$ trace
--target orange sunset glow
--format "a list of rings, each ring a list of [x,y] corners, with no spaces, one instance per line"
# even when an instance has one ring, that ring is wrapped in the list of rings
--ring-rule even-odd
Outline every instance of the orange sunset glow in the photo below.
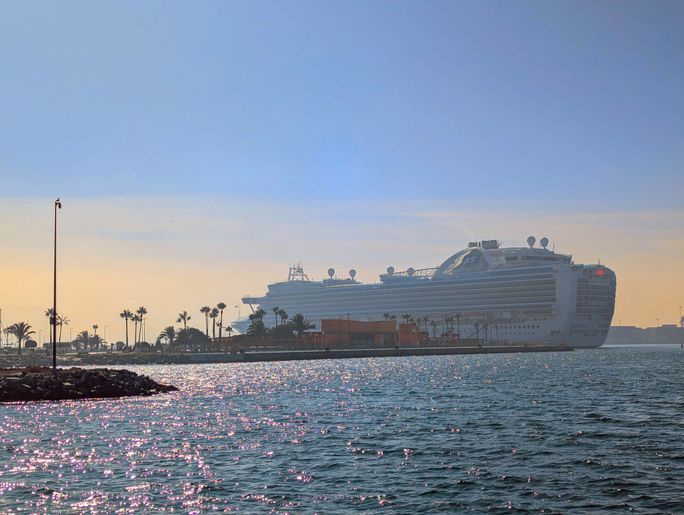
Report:
[[[98,324],[112,342],[123,338],[123,322],[118,315],[122,309],[148,308],[147,338],[155,337],[163,327],[174,323],[178,312],[186,309],[192,316],[191,325],[202,327],[201,306],[222,301],[228,305],[227,318],[232,319],[250,309],[241,303],[242,294],[263,294],[267,284],[285,279],[288,265],[302,260],[312,276],[322,278],[330,265],[342,270],[355,267],[362,282],[374,282],[388,265],[417,268],[435,266],[472,239],[497,237],[509,245],[523,245],[528,234],[547,235],[557,251],[569,253],[580,263],[602,262],[616,272],[618,286],[614,324],[652,326],[659,323],[676,323],[684,282],[680,269],[684,243],[680,236],[684,212],[670,211],[542,214],[537,210],[512,205],[506,212],[472,209],[453,211],[439,204],[428,210],[417,201],[393,210],[392,220],[387,220],[388,205],[309,206],[322,215],[314,218],[302,205],[282,203],[253,205],[248,216],[245,203],[235,199],[214,197],[184,199],[151,197],[143,198],[64,199],[61,221],[59,296],[60,310],[68,315],[73,333]],[[0,233],[3,243],[0,302],[4,323],[28,320],[47,338],[48,319],[42,314],[51,304],[52,259],[51,236],[51,201],[17,198],[0,206]]]

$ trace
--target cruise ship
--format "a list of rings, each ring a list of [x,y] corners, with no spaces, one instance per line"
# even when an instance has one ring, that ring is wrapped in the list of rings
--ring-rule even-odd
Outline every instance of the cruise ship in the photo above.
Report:
[[[269,285],[267,293],[261,297],[246,296],[242,300],[254,310],[258,307],[265,309],[267,326],[274,306],[283,309],[290,315],[300,313],[320,327],[320,320],[330,318],[348,318],[354,320],[379,320],[395,317],[399,322],[412,321],[431,336],[474,338],[500,344],[540,343],[565,345],[575,348],[599,348],[606,339],[614,311],[616,280],[614,272],[600,264],[587,265],[574,263],[571,256],[548,250],[548,238],[541,238],[539,247],[534,236],[527,238],[528,247],[504,247],[496,240],[470,242],[467,247],[451,256],[436,268],[396,270],[390,266],[377,283],[364,284],[356,280],[356,272],[350,269],[348,278],[337,278],[334,269],[328,269],[329,278],[321,281],[310,280],[300,264],[290,268],[288,280]],[[247,317],[233,323],[240,330],[245,332],[249,323]]]

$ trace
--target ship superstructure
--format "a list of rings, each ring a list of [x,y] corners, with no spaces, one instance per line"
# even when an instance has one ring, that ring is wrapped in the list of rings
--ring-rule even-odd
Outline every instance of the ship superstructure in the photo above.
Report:
[[[604,343],[613,316],[616,285],[615,274],[605,266],[575,264],[570,255],[560,254],[548,249],[548,239],[542,238],[540,247],[535,247],[536,239],[530,236],[527,247],[503,247],[497,239],[473,242],[435,268],[396,271],[390,266],[380,277],[380,283],[364,284],[357,281],[355,271],[351,269],[349,278],[337,279],[333,269],[328,270],[329,278],[321,281],[309,280],[300,264],[290,268],[289,280],[268,285],[268,293],[260,297],[245,296],[242,301],[254,309],[261,306],[268,314],[275,305],[291,314],[302,313],[320,327],[320,320],[328,318],[348,318],[356,320],[377,320],[392,317],[405,321],[413,321],[431,335],[458,335],[464,338],[477,337],[500,343],[522,343],[526,342],[564,344],[577,348],[598,347]],[[248,319],[233,323],[241,330],[247,330]]]

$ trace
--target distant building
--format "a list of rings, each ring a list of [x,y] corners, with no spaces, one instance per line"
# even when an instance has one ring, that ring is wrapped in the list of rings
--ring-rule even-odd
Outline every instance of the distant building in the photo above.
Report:
[[[606,344],[677,344],[684,343],[684,328],[678,326],[674,324],[666,324],[658,327],[652,327],[642,328],[634,326],[614,326],[610,328],[606,342]]]
[[[396,320],[370,321],[364,321],[341,319],[323,319],[321,322],[321,331],[323,335],[323,340],[326,347],[360,348],[373,347],[390,347],[396,345]]]

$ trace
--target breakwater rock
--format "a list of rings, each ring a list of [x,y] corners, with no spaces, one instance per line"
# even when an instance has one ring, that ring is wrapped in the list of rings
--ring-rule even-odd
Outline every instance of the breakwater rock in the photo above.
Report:
[[[175,386],[159,384],[150,378],[127,370],[70,368],[53,370],[46,367],[30,367],[17,369],[0,369],[0,402],[7,402],[101,398],[112,398],[128,396],[144,396],[178,390]]]

